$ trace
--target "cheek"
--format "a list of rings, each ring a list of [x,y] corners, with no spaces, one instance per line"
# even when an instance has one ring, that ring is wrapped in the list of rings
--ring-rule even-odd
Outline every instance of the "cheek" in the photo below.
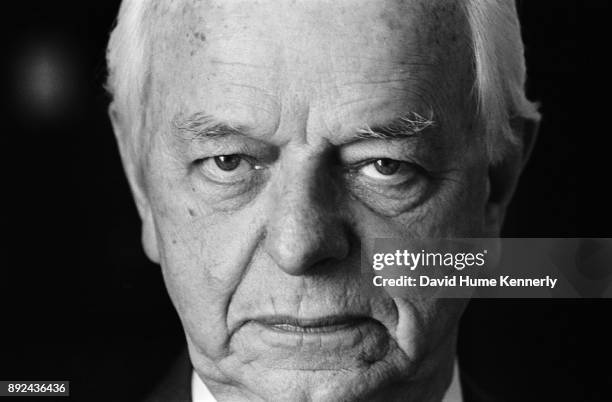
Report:
[[[258,224],[254,217],[258,215],[247,208],[238,214],[230,215],[204,210],[195,194],[176,185],[171,191],[165,191],[156,198],[154,213],[156,233],[164,280],[173,303],[192,343],[207,356],[221,357],[228,337],[227,322],[227,307],[249,263],[252,251],[258,242]]]
[[[376,215],[371,211],[356,204],[354,208],[355,225],[363,242],[369,242],[376,238],[410,238],[431,239],[459,237],[482,237],[486,199],[486,176],[483,170],[475,168],[464,173],[456,180],[448,181],[426,202],[414,210],[393,218],[387,218]],[[468,301],[458,299],[446,300],[427,299],[413,290],[403,295],[390,295],[397,309],[398,323],[388,328],[394,332],[396,342],[406,355],[418,359],[431,355],[439,345],[449,340]]]
[[[211,267],[224,268],[227,272],[232,272],[232,267],[225,264],[214,249],[206,246],[210,240],[195,232],[189,225],[175,226],[158,224],[158,240],[160,244],[162,272],[168,292],[182,322],[187,334],[198,347],[205,349],[208,356],[218,355],[222,350],[222,340],[226,333],[225,318],[225,306],[231,295],[232,289],[231,283],[213,278]]]

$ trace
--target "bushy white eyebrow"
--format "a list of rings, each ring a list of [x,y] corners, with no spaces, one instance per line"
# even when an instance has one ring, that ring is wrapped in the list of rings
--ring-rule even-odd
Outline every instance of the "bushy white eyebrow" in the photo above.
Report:
[[[181,136],[186,139],[193,140],[207,138],[221,137],[231,135],[245,135],[243,130],[228,123],[221,122],[209,115],[203,112],[197,112],[186,117],[179,114],[172,119],[172,124],[178,131]]]
[[[425,117],[415,112],[411,112],[394,120],[384,125],[373,128],[367,125],[360,127],[357,131],[358,138],[363,139],[392,139],[401,138],[417,134],[428,128],[435,125],[433,118],[433,112],[430,112],[429,117]]]

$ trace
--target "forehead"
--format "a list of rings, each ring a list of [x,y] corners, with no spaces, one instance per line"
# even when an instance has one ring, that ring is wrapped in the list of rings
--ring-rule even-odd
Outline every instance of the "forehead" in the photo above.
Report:
[[[220,0],[216,1],[182,1],[159,6],[156,10],[159,20],[154,26],[152,59],[153,97],[163,112],[170,115],[205,112],[223,120],[250,126],[265,132],[274,131],[292,116],[311,115],[311,126],[334,131],[364,124],[382,124],[387,120],[410,111],[424,115],[435,112],[437,122],[455,123],[453,116],[461,116],[465,110],[460,110],[473,83],[467,23],[461,7],[455,1],[344,1],[285,1],[281,0],[255,1]]]

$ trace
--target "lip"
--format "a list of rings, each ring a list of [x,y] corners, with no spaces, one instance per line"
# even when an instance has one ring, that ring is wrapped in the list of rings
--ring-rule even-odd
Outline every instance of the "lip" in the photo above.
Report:
[[[263,365],[294,370],[320,370],[361,367],[364,361],[373,362],[382,359],[389,347],[389,335],[383,324],[372,317],[364,315],[348,315],[342,314],[306,318],[284,315],[268,315],[251,317],[241,322],[231,337],[232,349],[234,353],[247,355],[251,359],[259,359]]]
[[[360,325],[371,318],[363,316],[349,315],[331,315],[314,318],[300,318],[284,315],[275,315],[271,316],[261,316],[249,321],[263,326],[275,331],[292,334],[299,334],[303,335],[310,334],[318,334],[331,333],[349,329]]]

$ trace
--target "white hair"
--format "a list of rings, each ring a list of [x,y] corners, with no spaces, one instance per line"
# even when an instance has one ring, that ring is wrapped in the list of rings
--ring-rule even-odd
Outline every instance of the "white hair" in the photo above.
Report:
[[[529,101],[525,94],[526,72],[523,43],[521,37],[520,26],[514,0],[466,0],[465,8],[470,26],[476,79],[474,85],[478,101],[478,114],[487,134],[487,152],[492,161],[499,161],[509,143],[514,144],[517,140],[510,124],[518,117],[536,121],[540,119],[537,104]]]
[[[500,161],[508,145],[518,143],[510,123],[517,117],[536,120],[540,118],[536,104],[528,100],[525,93],[526,70],[519,22],[514,0],[461,0],[469,23],[475,75],[474,89],[477,101],[477,120],[485,130],[488,156],[493,161]],[[119,12],[116,25],[111,35],[107,50],[107,63],[109,72],[107,89],[113,97],[115,109],[120,115],[122,128],[129,130],[132,146],[144,128],[144,118],[150,68],[150,42],[156,14],[155,10],[159,5],[157,0],[123,0]],[[164,7],[172,8],[176,5],[169,2]]]

